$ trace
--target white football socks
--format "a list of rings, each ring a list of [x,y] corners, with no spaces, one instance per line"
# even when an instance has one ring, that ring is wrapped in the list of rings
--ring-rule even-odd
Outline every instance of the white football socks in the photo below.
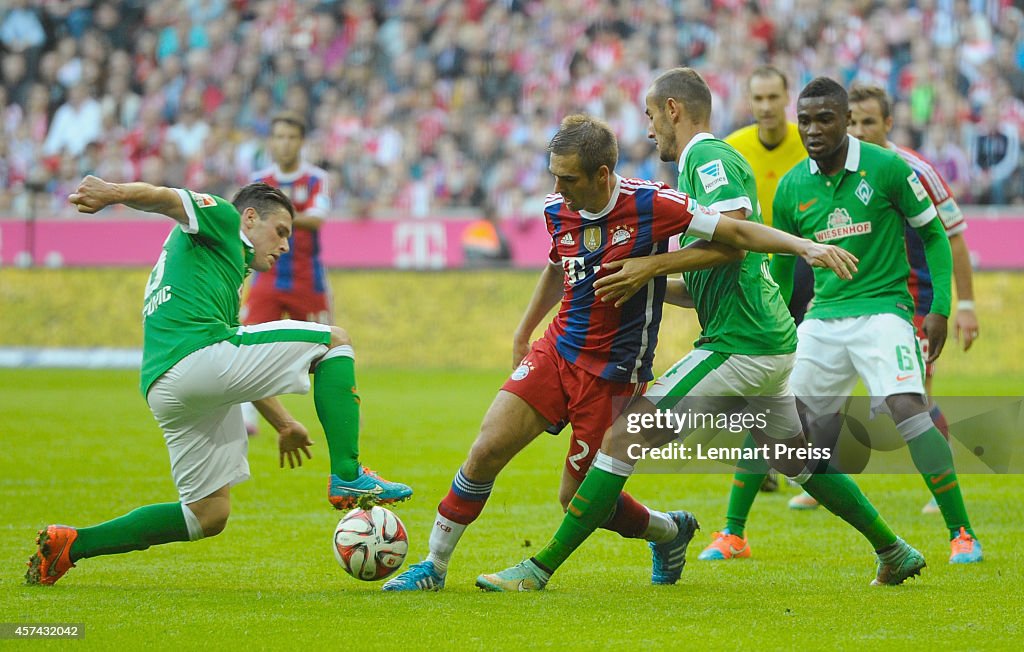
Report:
[[[648,526],[643,535],[643,539],[656,543],[667,543],[676,537],[678,533],[678,526],[674,520],[666,513],[648,508],[650,514],[650,518]]]
[[[429,551],[426,561],[433,562],[434,568],[438,575],[445,576],[449,561],[458,542],[468,526],[454,522],[437,513],[435,518],[435,522],[429,538]]]

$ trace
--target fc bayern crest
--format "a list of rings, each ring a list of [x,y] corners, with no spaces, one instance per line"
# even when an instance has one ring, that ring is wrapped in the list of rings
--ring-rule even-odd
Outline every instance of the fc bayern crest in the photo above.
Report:
[[[628,243],[631,238],[632,234],[635,230],[633,227],[625,226],[616,226],[613,230],[610,240],[612,246]]]
[[[533,368],[533,364],[525,361],[511,374],[511,380],[517,381],[522,380],[527,377],[529,373]]]
[[[292,201],[296,204],[304,204],[308,199],[309,190],[307,185],[303,184],[296,184],[292,190]]]
[[[594,252],[600,248],[603,241],[602,230],[600,226],[588,226],[583,231],[583,243],[586,249],[591,252]]]

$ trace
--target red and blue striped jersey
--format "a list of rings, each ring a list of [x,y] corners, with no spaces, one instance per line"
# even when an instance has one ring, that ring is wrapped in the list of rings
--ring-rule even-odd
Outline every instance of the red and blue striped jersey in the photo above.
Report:
[[[599,377],[616,382],[647,382],[653,378],[652,367],[666,286],[665,277],[654,278],[619,309],[612,302],[604,303],[594,295],[594,281],[608,274],[602,270],[602,264],[621,259],[648,256],[668,251],[668,238],[688,231],[710,238],[719,213],[699,206],[687,195],[659,182],[617,177],[611,200],[599,214],[567,209],[560,194],[549,195],[545,202],[545,219],[552,241],[549,259],[552,264],[560,265],[564,272],[564,294],[559,311],[544,335],[567,361]]]
[[[890,148],[897,152],[910,166],[920,180],[935,207],[949,237],[965,232],[967,227],[964,217],[947,184],[931,163],[914,150],[890,144]],[[913,228],[907,225],[905,229],[906,233],[906,247],[910,270],[908,278],[908,287],[915,304],[915,314],[922,316],[929,314],[932,305],[933,293],[932,278],[926,262],[923,241]]]
[[[289,241],[290,251],[280,257],[271,270],[254,274],[253,287],[271,288],[284,291],[311,291],[322,293],[326,291],[327,283],[325,271],[320,258],[320,245],[319,232],[306,229],[293,229],[293,234]],[[327,172],[323,169],[302,161],[297,170],[288,174],[282,173],[276,164],[253,174],[252,182],[264,182],[281,189],[291,200],[297,213],[324,218],[330,209]]]

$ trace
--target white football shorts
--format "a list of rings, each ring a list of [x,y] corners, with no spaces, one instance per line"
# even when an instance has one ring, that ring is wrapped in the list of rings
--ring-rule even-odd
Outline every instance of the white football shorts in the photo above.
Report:
[[[198,350],[179,361],[152,385],[147,396],[147,402],[162,430],[169,453],[172,475],[182,503],[188,504],[207,497],[225,485],[235,485],[250,477],[247,455],[248,440],[239,404],[287,393],[305,394],[310,390],[309,366],[327,352],[331,334],[330,325],[290,320],[240,327],[234,337]]]

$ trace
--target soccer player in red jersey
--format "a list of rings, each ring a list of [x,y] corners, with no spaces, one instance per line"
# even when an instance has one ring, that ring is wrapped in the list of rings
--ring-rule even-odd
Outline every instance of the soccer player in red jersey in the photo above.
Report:
[[[270,271],[254,274],[248,298],[243,309],[243,322],[248,325],[287,318],[329,324],[333,322],[330,289],[320,255],[319,230],[331,206],[327,171],[300,159],[306,130],[305,120],[294,113],[284,112],[272,118],[269,148],[274,164],[253,174],[252,182],[263,182],[283,190],[293,203],[296,213],[294,232],[290,244],[290,249]]]
[[[243,324],[250,325],[269,322],[285,318],[329,324],[333,324],[330,289],[320,257],[319,230],[330,206],[326,171],[303,160],[301,155],[306,129],[305,120],[297,114],[283,111],[272,118],[269,145],[273,165],[255,172],[251,182],[264,182],[281,189],[291,199],[296,212],[293,234],[289,241],[290,251],[282,257],[277,266],[270,271],[254,273],[240,315]],[[257,434],[259,427],[258,415],[253,404],[245,403],[242,408],[247,432],[251,435]]]
[[[613,170],[619,154],[615,136],[605,123],[582,114],[566,117],[549,145],[549,168],[555,178],[555,193],[546,197],[544,213],[551,240],[549,260],[513,339],[513,373],[502,387],[485,416],[479,434],[437,512],[429,540],[429,557],[383,585],[385,591],[439,590],[443,588],[450,557],[465,529],[481,514],[500,469],[551,424],[567,419],[574,426],[558,498],[565,508],[585,476],[609,426],[631,398],[640,395],[653,377],[652,366],[666,285],[665,276],[655,277],[620,307],[597,299],[593,282],[606,273],[601,266],[609,262],[667,252],[669,237],[683,233],[749,250],[785,251],[812,258],[848,277],[846,253],[749,222],[725,218],[662,183],[619,177]],[[644,539],[684,552],[697,527],[695,518],[684,510],[665,513],[647,508],[623,491],[612,514],[601,526],[628,538]],[[733,250],[703,241],[692,253],[698,266],[710,266],[731,260]],[[531,334],[551,308],[560,303],[559,312],[541,339],[530,344]],[[682,558],[673,553],[665,559]]]
[[[306,129],[305,119],[293,112],[282,112],[272,119],[269,146],[273,165],[254,174],[252,182],[262,182],[281,189],[290,199],[295,209],[294,228],[289,243],[289,249],[270,270],[254,273],[247,299],[241,311],[242,322],[248,326],[289,318],[332,325],[331,292],[320,254],[319,230],[330,208],[327,172],[301,159],[301,155]],[[364,492],[384,489],[385,493],[395,493],[401,501],[411,495],[411,488],[384,480],[358,462],[359,427],[358,416],[347,421],[344,437],[330,449],[331,465],[328,498],[337,509],[350,509]],[[263,404],[243,404],[246,431],[251,435],[258,430],[258,420],[253,407],[266,415]],[[356,399],[353,353],[349,391]]]

